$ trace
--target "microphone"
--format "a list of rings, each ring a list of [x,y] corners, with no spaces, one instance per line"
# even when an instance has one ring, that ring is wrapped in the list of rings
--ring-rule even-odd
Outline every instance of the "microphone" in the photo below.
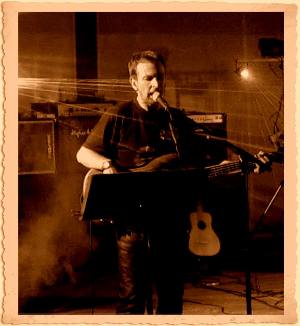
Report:
[[[166,100],[162,98],[159,92],[155,91],[152,95],[152,97],[153,101],[158,103],[166,110],[167,110],[169,106]]]

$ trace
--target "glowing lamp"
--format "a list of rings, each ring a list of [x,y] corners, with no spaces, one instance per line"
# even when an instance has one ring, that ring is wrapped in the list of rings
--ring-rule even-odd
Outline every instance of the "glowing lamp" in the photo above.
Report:
[[[249,77],[249,71],[247,67],[245,68],[244,68],[240,70],[240,74],[243,79],[248,79]]]

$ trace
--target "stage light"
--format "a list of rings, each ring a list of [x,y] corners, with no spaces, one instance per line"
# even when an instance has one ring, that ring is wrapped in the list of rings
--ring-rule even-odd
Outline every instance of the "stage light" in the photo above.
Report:
[[[248,79],[249,77],[249,71],[248,67],[244,67],[246,68],[242,68],[240,71],[240,74],[243,79]]]
[[[282,70],[284,69],[284,58],[282,57],[274,57],[272,58],[252,58],[240,59],[236,58],[235,61],[235,72],[241,79],[248,80],[255,80],[256,76],[253,72],[254,71],[253,66],[257,66],[261,64],[268,64],[270,68],[271,69],[272,69],[271,64],[274,63],[278,63],[278,68]],[[249,71],[248,64],[252,65],[250,70]]]
[[[236,60],[236,64],[235,71],[240,77],[246,80],[248,80],[250,76],[250,73],[248,67],[248,62],[243,62]]]

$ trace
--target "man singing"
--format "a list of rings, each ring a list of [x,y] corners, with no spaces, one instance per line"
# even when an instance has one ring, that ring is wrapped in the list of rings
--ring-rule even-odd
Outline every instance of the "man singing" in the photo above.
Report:
[[[89,168],[100,170],[106,174],[115,173],[119,171],[130,171],[144,167],[155,159],[165,154],[172,154],[182,161],[201,160],[199,152],[195,157],[193,133],[195,123],[190,119],[179,109],[169,108],[163,98],[165,87],[166,68],[164,58],[159,54],[150,50],[133,54],[128,64],[129,72],[129,81],[136,95],[132,101],[120,104],[115,108],[105,112],[78,152],[77,157],[78,162]],[[139,201],[138,205],[132,205],[132,210],[124,212],[125,216],[118,218],[117,229],[118,256],[120,277],[119,288],[120,302],[117,307],[117,314],[144,314],[147,292],[149,288],[149,277],[155,284],[158,301],[156,310],[156,314],[183,314],[183,292],[184,288],[183,273],[183,261],[187,240],[186,224],[187,220],[187,209],[181,201],[181,195],[186,189],[168,189],[167,185],[159,186]],[[144,190],[140,189],[142,195]]]

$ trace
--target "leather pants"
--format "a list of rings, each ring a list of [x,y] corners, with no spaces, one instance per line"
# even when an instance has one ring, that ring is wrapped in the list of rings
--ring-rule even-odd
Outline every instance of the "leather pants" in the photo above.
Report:
[[[157,215],[146,227],[123,227],[118,230],[117,239],[119,267],[119,296],[120,302],[117,308],[117,314],[144,314],[147,295],[152,283],[156,285],[157,303],[156,314],[182,314],[184,285],[183,268],[183,261],[186,243],[186,231],[181,214],[161,212],[161,214]]]

